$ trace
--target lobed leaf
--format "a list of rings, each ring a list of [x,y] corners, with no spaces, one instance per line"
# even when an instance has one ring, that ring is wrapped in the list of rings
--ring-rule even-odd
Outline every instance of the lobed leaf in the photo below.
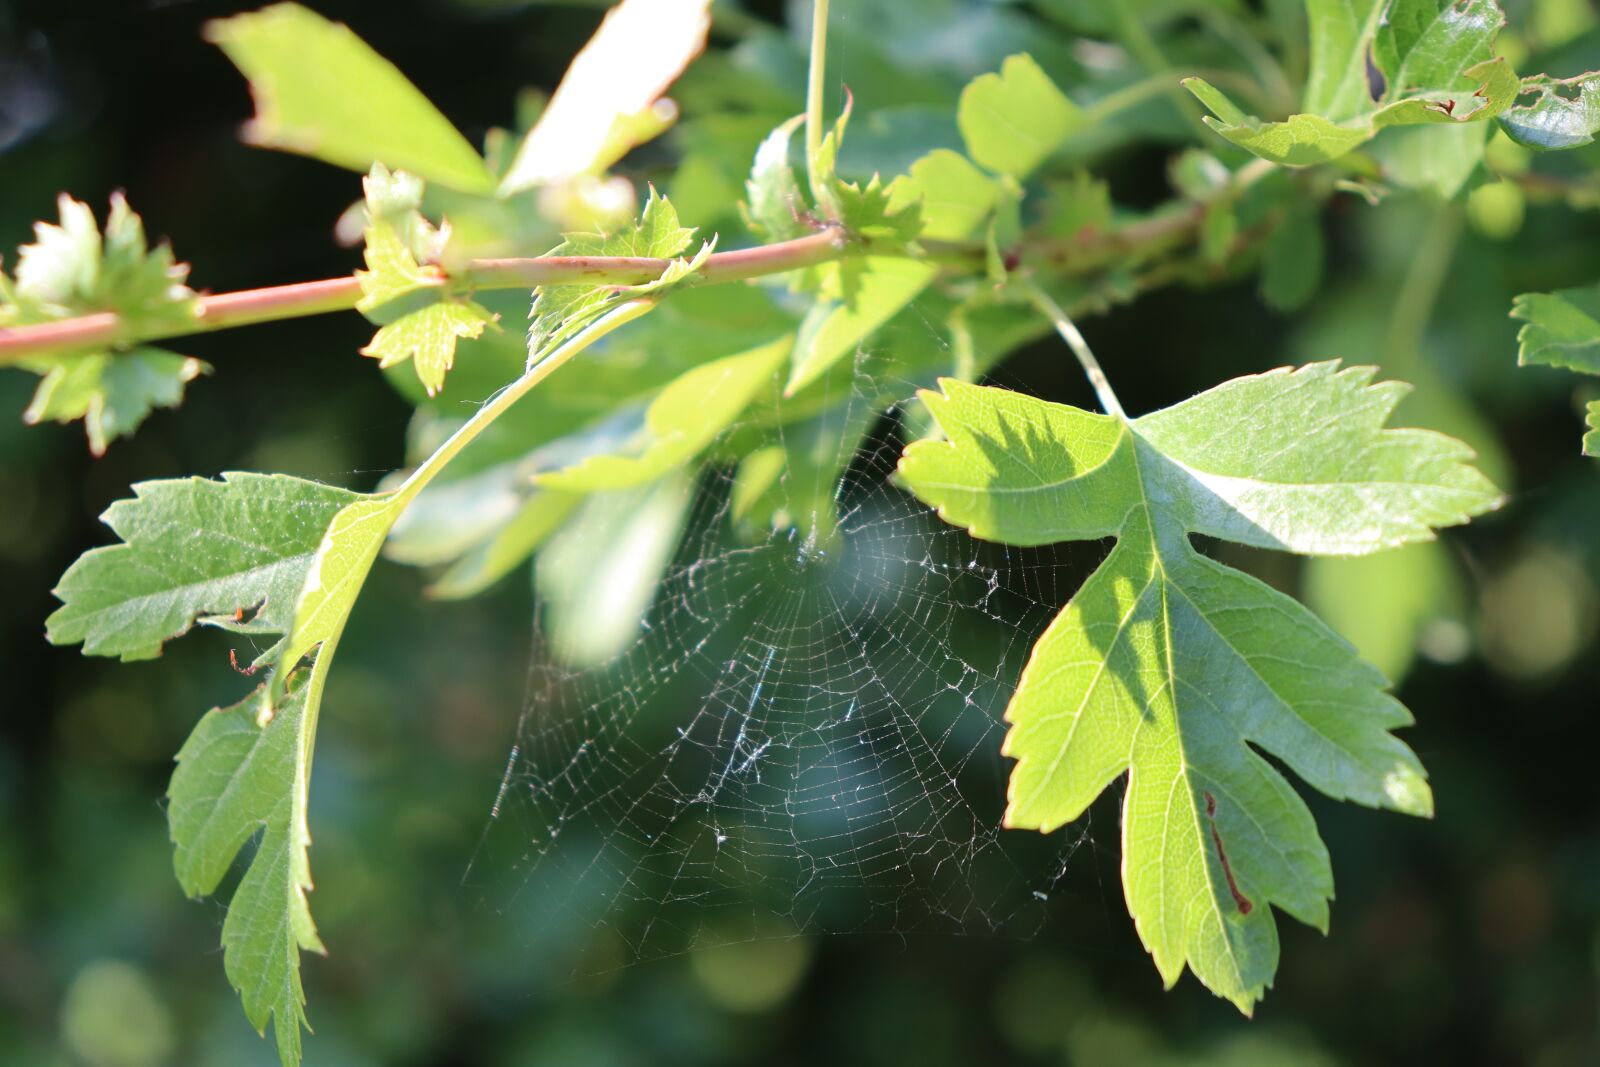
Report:
[[[1011,727],[1002,751],[1015,759],[1005,824],[1048,832],[1077,818],[1115,777],[1128,773],[1123,815],[1123,877],[1130,915],[1169,987],[1188,966],[1205,985],[1249,1014],[1275,973],[1279,944],[1270,904],[1325,931],[1333,876],[1309,810],[1260,748],[1328,796],[1425,816],[1433,809],[1420,761],[1391,731],[1412,721],[1379,672],[1300,604],[1251,577],[1201,556],[1188,540],[1195,533],[1304,553],[1351,554],[1431,538],[1434,527],[1461,522],[1500,503],[1495,489],[1466,463],[1471,452],[1443,435],[1383,427],[1403,389],[1392,383],[1370,385],[1372,370],[1324,363],[1234,380],[1177,406],[1129,422],[1000,390],[946,381],[922,398],[947,438],[911,444],[899,464],[904,484],[945,519],[981,538],[1022,545],[1114,536],[1116,547],[1039,639],[1005,715]]]
[[[183,329],[193,322],[198,306],[195,294],[184,284],[189,267],[176,263],[169,246],[148,247],[142,221],[120,194],[113,194],[103,236],[88,205],[63,195],[58,200],[60,223],[35,223],[36,242],[21,247],[14,281],[0,274],[0,326],[40,324],[97,312],[115,312],[129,335]],[[209,369],[203,362],[147,346],[102,345],[79,350],[36,355],[22,363],[43,377],[24,416],[27,422],[83,420],[92,454],[103,455],[112,440],[132,433],[155,408],[179,406],[186,384]]]
[[[1518,333],[1519,364],[1560,367],[1588,374],[1600,374],[1600,285],[1544,293],[1527,293],[1515,297],[1511,316],[1524,322]],[[1585,420],[1589,429],[1583,440],[1584,455],[1600,457],[1600,402],[1589,402]]]
[[[1074,133],[1086,125],[1081,111],[1026,53],[1020,53],[1005,59],[999,72],[980,75],[965,87],[958,103],[958,124],[971,159],[989,170],[1021,180],[1029,176]]]
[[[670,202],[651,188],[639,220],[613,234],[580,233],[568,234],[563,243],[550,251],[549,255],[578,256],[643,257],[675,260],[660,278],[640,285],[586,284],[540,286],[531,310],[528,340],[530,359],[574,334],[615,307],[641,295],[669,287],[693,273],[710,253],[713,245],[707,241],[692,261],[680,257],[692,244],[696,230],[682,226]]]
[[[64,603],[47,619],[47,636],[53,644],[82,643],[84,653],[133,660],[158,656],[165,642],[188,632],[196,621],[219,624],[246,634],[277,635],[289,630],[297,598],[330,519],[359,495],[346,490],[286,476],[232,472],[219,481],[197,478],[144,482],[133,486],[134,498],[113,503],[101,518],[124,543],[90,550],[67,570],[54,592]]]
[[[211,21],[205,26],[208,39],[219,46],[249,81],[257,114],[245,127],[245,138],[259,145],[309,155],[362,173],[378,162],[409,171],[435,183],[473,194],[493,193],[495,182],[479,153],[394,65],[382,57],[348,28],[295,3],[278,3],[255,12]]]
[[[927,262],[898,256],[868,255],[857,261],[848,292],[840,290],[820,297],[800,327],[785,392],[790,396],[814,382],[925,291],[937,273],[937,267]],[[907,174],[894,182],[888,192],[886,210],[898,215],[917,207],[921,237],[953,240],[974,236],[995,212],[1007,195],[1002,186],[954,151],[938,149],[915,162]]]
[[[454,362],[457,341],[478,338],[497,317],[479,304],[459,294],[431,261],[440,257],[449,229],[436,229],[420,212],[422,181],[402,171],[391,172],[378,162],[363,182],[368,223],[364,233],[366,270],[356,272],[363,294],[356,307],[381,327],[361,353],[379,359],[382,369],[410,360],[427,396],[437,394]]]
[[[313,887],[309,869],[306,805],[314,721],[326,673],[318,665],[310,680],[292,690],[265,721],[259,714],[264,687],[234,706],[208,711],[182,747],[168,791],[168,819],[177,877],[185,892],[196,897],[214,892],[243,846],[259,835],[259,843],[228,907],[222,934],[225,973],[241,998],[247,1017],[260,1033],[272,1019],[280,1058],[286,1066],[300,1062],[302,1026],[307,1026],[299,967],[300,951],[326,952],[312,919],[305,894]]]
[[[1182,83],[1213,112],[1205,121],[1223,137],[1261,157],[1288,166],[1307,166],[1335,160],[1390,127],[1457,124],[1492,119],[1514,104],[1520,85],[1507,60],[1495,56],[1494,40],[1505,19],[1496,0],[1312,0],[1308,5],[1311,35],[1311,65],[1304,102],[1305,111],[1280,122],[1266,122],[1245,113],[1215,87],[1196,77]]]

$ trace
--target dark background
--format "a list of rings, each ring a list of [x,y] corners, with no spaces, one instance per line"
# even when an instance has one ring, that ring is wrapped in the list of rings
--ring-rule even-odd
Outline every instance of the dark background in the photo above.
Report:
[[[1600,273],[1600,226],[1559,206],[1532,207],[1516,236],[1493,240],[1466,226],[1427,336],[1426,357],[1485,414],[1510,460],[1512,499],[1507,509],[1447,541],[1467,597],[1459,612],[1475,649],[1458,663],[1417,662],[1399,692],[1420,722],[1407,736],[1432,773],[1440,814],[1431,824],[1309,798],[1333,857],[1339,893],[1328,939],[1280,916],[1284,963],[1252,1023],[1187,977],[1165,994],[1120,902],[1115,802],[1100,804],[1059,911],[1037,938],[834,935],[731,946],[713,958],[687,954],[576,980],[519,933],[519,918],[479,907],[460,881],[494,796],[524,695],[530,604],[525,581],[464,604],[424,603],[415,572],[381,564],[357,610],[327,700],[312,796],[314,912],[331,957],[306,959],[311,1064],[976,1062],[1079,1063],[1600,1063],[1600,806],[1594,797],[1600,664],[1593,637],[1600,564],[1600,468],[1579,458],[1571,378],[1514,368],[1513,292],[1581,283]],[[182,349],[215,365],[179,413],[164,412],[94,462],[77,427],[23,427],[31,376],[0,372],[0,692],[0,1061],[9,1064],[266,1064],[276,1057],[250,1030],[221,972],[219,903],[186,901],[171,876],[161,798],[176,749],[202,709],[237,699],[223,634],[176,643],[156,662],[122,667],[43,641],[51,585],[76,555],[109,539],[95,517],[136,480],[239,469],[280,470],[366,488],[401,459],[408,406],[353,354],[371,331],[356,315],[341,315],[192,339]],[[332,241],[331,223],[357,193],[353,176],[319,163],[240,145],[235,134],[251,108],[243,81],[198,28],[239,3],[61,3],[0,5],[0,248],[16,248],[64,189],[98,209],[117,188],[193,267],[194,284],[217,291],[346,273],[356,257]],[[1326,220],[1335,278],[1305,319],[1271,314],[1247,285],[1163,292],[1085,326],[1130,411],[1149,410],[1237,374],[1334,351],[1296,349],[1335,297],[1381,330],[1391,297],[1431,207],[1388,204],[1376,213],[1344,197]],[[476,143],[490,125],[510,123],[517,88],[552,84],[598,19],[594,8],[320,3],[401,67]],[[1053,345],[1016,357],[1001,377],[1056,399],[1089,400]],[[1112,160],[1114,189],[1160,189],[1165,152],[1129,151]],[[741,1005],[725,976],[794,973],[767,1004]]]

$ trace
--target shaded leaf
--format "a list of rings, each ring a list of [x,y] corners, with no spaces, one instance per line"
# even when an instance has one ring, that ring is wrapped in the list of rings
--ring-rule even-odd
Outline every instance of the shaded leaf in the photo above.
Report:
[[[314,718],[324,676],[315,670],[310,680],[294,689],[265,722],[260,717],[261,689],[232,707],[212,710],[203,717],[181,749],[168,791],[168,818],[178,881],[195,898],[215,891],[241,848],[259,835],[259,843],[229,905],[222,932],[225,971],[253,1025],[262,1033],[271,1017],[281,1061],[288,1066],[300,1061],[305,998],[299,971],[300,951],[326,952],[312,920],[305,894],[313,887],[309,870],[306,802]]]
[[[1515,297],[1511,315],[1525,323],[1518,332],[1519,364],[1555,366],[1590,374],[1600,374],[1600,285],[1544,293],[1527,293]],[[1600,402],[1589,402],[1586,413],[1588,431],[1583,440],[1583,453],[1589,456],[1600,456]]]
[[[1293,167],[1329,162],[1362,144],[1386,127],[1483,121],[1501,114],[1514,102],[1520,85],[1506,60],[1495,56],[1494,41],[1505,17],[1494,0],[1310,0],[1311,61],[1303,112],[1281,122],[1265,122],[1244,112],[1215,87],[1196,77],[1183,82],[1213,113],[1205,122],[1227,139],[1261,157]]]

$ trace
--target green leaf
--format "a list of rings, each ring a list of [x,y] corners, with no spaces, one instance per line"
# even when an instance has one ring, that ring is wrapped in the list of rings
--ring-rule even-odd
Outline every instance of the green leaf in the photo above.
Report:
[[[0,326],[40,324],[97,312],[117,313],[129,335],[188,327],[193,321],[198,306],[195,294],[183,284],[189,267],[176,263],[169,246],[148,247],[141,219],[119,194],[113,194],[103,237],[88,206],[63,195],[58,201],[60,222],[35,224],[36,243],[21,247],[14,281],[0,274]],[[209,369],[202,361],[146,346],[124,351],[113,345],[29,357],[21,364],[43,376],[24,418],[30,423],[84,421],[92,454],[102,456],[113,439],[130,434],[155,408],[179,406],[187,383]]]
[[[382,369],[410,360],[428,396],[438,394],[453,363],[458,340],[478,338],[497,317],[477,303],[457,293],[441,270],[418,261],[438,258],[446,235],[421,216],[422,181],[402,171],[391,172],[379,162],[363,181],[368,224],[365,230],[365,270],[356,272],[363,294],[356,307],[381,327],[361,353],[379,359]]]
[[[904,257],[866,255],[856,262],[849,290],[823,295],[807,316],[800,329],[785,393],[792,395],[818,379],[910,303],[929,285],[937,273],[935,265]],[[939,148],[913,164],[908,174],[896,180],[889,189],[889,210],[901,215],[918,206],[922,237],[955,241],[978,233],[1008,195],[1002,186],[957,153]]]
[[[269,684],[269,697],[275,703],[284,696],[287,676],[303,657],[322,646],[317,658],[318,669],[325,670],[365,580],[393,524],[412,497],[408,493],[360,495],[343,507],[329,522],[305,576],[278,668]]]
[[[1536,94],[1533,101],[1510,108],[1501,117],[1502,126],[1513,140],[1532,148],[1551,150],[1575,148],[1591,143],[1600,129],[1600,72],[1591,72],[1571,79],[1553,79],[1547,76],[1536,76],[1523,79],[1520,90],[1522,94]]]
[[[336,487],[284,476],[233,472],[216,481],[198,478],[144,482],[133,486],[134,498],[113,503],[101,518],[125,543],[90,550],[68,569],[54,592],[64,603],[47,620],[47,635],[52,644],[82,643],[85,654],[120,657],[124,661],[157,657],[164,643],[187,632],[196,621],[219,624],[245,634],[277,635],[289,630],[298,596],[330,519],[359,495]],[[235,619],[241,608],[249,617]]]
[[[694,496],[694,481],[684,472],[674,471],[653,484],[587,496],[578,510],[542,548],[535,569],[535,585],[545,612],[542,628],[555,655],[570,665],[587,667],[606,662],[626,650],[641,632],[641,625],[680,540]]]
[[[757,150],[745,188],[744,218],[754,235],[772,242],[798,238],[812,231],[807,222],[810,206],[802,190],[795,170],[789,161],[790,145],[793,134],[805,120],[802,113],[782,123],[765,138]]]
[[[544,112],[518,148],[499,186],[502,197],[537,186],[556,184],[605,170],[634,146],[660,135],[676,117],[676,108],[659,97],[704,47],[711,22],[710,0],[624,0],[608,12],[599,29],[573,59]]]
[[[1243,112],[1218,89],[1198,77],[1183,82],[1214,114],[1205,121],[1225,138],[1263,158],[1285,165],[1304,166],[1330,162],[1364,143],[1385,127],[1475,122],[1498,116],[1514,103],[1520,86],[1507,61],[1494,55],[1494,39],[1505,18],[1495,0],[1314,0],[1309,4],[1312,65],[1306,89],[1305,111],[1281,122],[1265,122]]]
[[[713,245],[707,241],[692,260],[679,258],[692,245],[695,230],[683,227],[669,201],[651,188],[639,220],[614,234],[575,233],[566,235],[565,241],[547,254],[566,256],[644,257],[676,260],[659,279],[639,285],[592,284],[548,285],[539,288],[532,309],[528,344],[530,354],[536,355],[574,334],[616,306],[644,294],[668,288],[692,274],[710,253]]]
[[[457,341],[463,338],[475,339],[481,336],[485,327],[496,322],[496,316],[475,302],[463,300],[432,304],[381,327],[360,354],[380,359],[380,367],[386,368],[408,360],[412,362],[418,377],[429,395],[434,395],[442,388],[446,374],[453,365]]]
[[[985,168],[1022,181],[1085,124],[1082,111],[1063,93],[1030,56],[1024,53],[1006,58],[999,72],[980,75],[964,88],[958,104],[958,124],[971,158]]]
[[[175,408],[181,404],[185,385],[209,369],[202,361],[149,347],[141,347],[119,354],[102,351],[56,359],[43,377],[23,418],[29,423],[83,421],[93,455],[102,456],[113,439],[131,434],[156,407]]]
[[[1591,374],[1600,374],[1600,284],[1563,290],[1548,293],[1524,293],[1514,299],[1511,317],[1525,323],[1518,332],[1519,364],[1554,366]]]
[[[221,48],[249,81],[258,111],[243,133],[254,144],[313,156],[345,168],[365,172],[376,162],[404,169],[439,184],[470,193],[491,194],[495,181],[475,149],[402,73],[341,23],[332,22],[295,3],[279,3],[252,13],[207,22],[206,37]]]
[[[298,970],[301,950],[325,953],[305,898],[312,885],[309,867],[306,804],[314,720],[325,674],[315,669],[310,680],[295,688],[265,719],[261,715],[263,688],[232,707],[212,710],[203,717],[181,749],[168,791],[168,817],[177,877],[187,894],[197,897],[215,891],[241,848],[259,834],[260,841],[229,905],[222,932],[225,972],[242,1000],[248,1019],[262,1033],[271,1016],[280,1058],[287,1067],[299,1063],[305,998]]]
[[[946,381],[923,399],[949,440],[909,445],[899,469],[911,491],[979,538],[1020,545],[1115,536],[1117,545],[1038,641],[1005,716],[1012,725],[1003,750],[1015,759],[1005,824],[1050,831],[1077,818],[1114,777],[1129,772],[1123,817],[1124,883],[1130,913],[1168,986],[1189,966],[1206,986],[1248,1014],[1276,972],[1278,946],[1271,906],[1324,930],[1332,884],[1328,858],[1309,811],[1290,785],[1255,749],[1270,753],[1328,796],[1424,816],[1432,812],[1431,794],[1417,757],[1389,731],[1412,721],[1377,671],[1296,601],[1195,551],[1191,533],[1309,554],[1358,554],[1433,537],[1432,530],[1493,508],[1501,500],[1458,441],[1430,432],[1382,427],[1405,390],[1399,383],[1369,384],[1373,370],[1325,363],[1238,379],[1131,423],[1000,390]]]
[[[1564,368],[1588,374],[1600,374],[1600,283],[1593,286],[1562,290],[1550,293],[1525,293],[1514,298],[1511,316],[1524,322],[1518,333],[1520,366],[1541,365]],[[1583,440],[1583,453],[1588,456],[1600,456],[1600,402],[1589,402],[1585,420],[1589,429]]]
[[[792,338],[785,337],[745,353],[718,359],[692,369],[666,387],[646,411],[642,440],[624,452],[591,456],[572,466],[538,475],[535,481],[548,488],[577,493],[623,489],[653,482],[671,470],[689,462],[734,423],[762,390],[772,385],[774,375],[789,354]]]

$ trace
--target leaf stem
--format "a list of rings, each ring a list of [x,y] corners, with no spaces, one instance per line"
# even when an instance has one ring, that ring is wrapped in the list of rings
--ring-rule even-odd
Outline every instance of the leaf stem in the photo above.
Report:
[[[1090,382],[1104,411],[1109,415],[1125,422],[1127,417],[1103,369],[1077,327],[1060,305],[1034,283],[1028,281],[1022,288],[1029,298],[1052,323],[1059,334],[1072,350]]]
[[[806,142],[808,178],[813,198],[818,203],[823,202],[823,175],[819,173],[819,162],[824,134],[825,74],[827,29],[829,13],[829,0],[813,0],[813,14],[806,105]]]
[[[491,423],[559,368],[606,335],[650,311],[658,302],[654,299],[641,299],[622,304],[609,312],[534,363],[524,374],[495,394],[479,408],[477,412],[430,455],[395,491],[396,500],[408,502]]]

